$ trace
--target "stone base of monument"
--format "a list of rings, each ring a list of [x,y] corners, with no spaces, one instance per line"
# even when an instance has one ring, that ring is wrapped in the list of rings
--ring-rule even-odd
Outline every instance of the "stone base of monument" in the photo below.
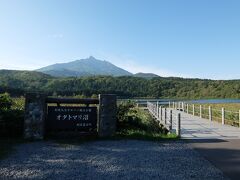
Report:
[[[100,137],[107,137],[112,136],[115,134],[116,128],[116,116],[117,110],[116,97],[115,95],[111,95],[105,94],[107,95],[99,95],[99,120],[98,133]]]
[[[26,97],[25,104],[25,110],[24,129],[24,137],[25,139],[40,140],[44,139],[44,135],[45,129],[44,130],[45,125],[46,109],[45,101],[46,97],[46,95],[45,94],[35,93],[27,93],[25,99]]]

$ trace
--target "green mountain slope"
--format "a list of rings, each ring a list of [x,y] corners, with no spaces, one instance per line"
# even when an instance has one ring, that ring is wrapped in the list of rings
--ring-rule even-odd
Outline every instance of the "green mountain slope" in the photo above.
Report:
[[[128,76],[132,75],[131,73],[114,65],[107,61],[98,60],[91,56],[89,58],[85,59],[78,60],[67,63],[60,63],[41,68],[35,71],[37,71],[42,72],[53,76],[60,77],[75,77],[90,76],[101,75],[122,76]]]
[[[144,78],[149,79],[157,77],[161,77],[153,73],[140,73],[142,72],[134,74],[134,77],[140,77]]]
[[[32,71],[26,71],[8,70],[0,70],[0,91],[8,91],[13,92],[14,95],[24,95],[22,94],[26,91],[34,91],[44,89],[44,87],[52,78],[51,76],[40,72]]]

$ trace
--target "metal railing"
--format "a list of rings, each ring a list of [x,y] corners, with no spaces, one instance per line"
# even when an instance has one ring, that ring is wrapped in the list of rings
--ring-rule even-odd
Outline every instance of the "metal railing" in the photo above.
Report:
[[[170,132],[174,130],[175,130],[176,133],[180,138],[181,134],[181,114],[171,109],[164,106],[162,106],[157,102],[155,103],[151,102],[147,102],[147,108],[150,113],[159,123],[164,125]],[[175,128],[175,129],[173,128],[174,126]]]
[[[240,110],[238,111],[234,111],[226,110],[226,108],[224,107],[217,109],[219,108],[214,108],[211,106],[207,106],[203,104],[190,104],[183,102],[169,102],[169,108],[171,108],[182,111],[188,114],[202,118],[207,119],[210,121],[216,121],[222,124],[222,125],[226,124],[240,127]]]

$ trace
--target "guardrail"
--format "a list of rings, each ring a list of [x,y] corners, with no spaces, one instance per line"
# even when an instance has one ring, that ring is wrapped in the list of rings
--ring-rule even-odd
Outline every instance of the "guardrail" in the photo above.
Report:
[[[169,131],[173,131],[173,127],[175,127],[176,134],[180,137],[181,135],[181,114],[179,113],[177,113],[171,109],[169,109],[160,105],[158,102],[154,103],[150,102],[147,102],[147,108],[150,113],[159,123],[164,125],[165,127],[169,129]]]
[[[222,125],[226,124],[240,127],[240,110],[238,111],[230,111],[225,109],[227,108],[223,107],[219,109],[215,108],[214,108],[211,106],[207,106],[203,104],[189,104],[185,102],[169,102],[169,108],[171,108],[185,112],[185,113],[190,114],[194,116],[197,116],[201,118],[207,119],[210,121],[216,121],[222,124]]]

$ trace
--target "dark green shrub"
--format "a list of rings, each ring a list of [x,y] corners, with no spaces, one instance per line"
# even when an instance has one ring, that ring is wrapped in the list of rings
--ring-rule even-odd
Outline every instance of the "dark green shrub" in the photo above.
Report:
[[[7,110],[11,108],[13,102],[9,94],[7,93],[3,93],[5,94],[0,94],[0,110]]]
[[[23,134],[24,116],[24,112],[21,110],[4,110],[6,111],[1,111],[0,120],[0,136],[3,137],[21,137]]]
[[[130,109],[134,107],[134,104],[129,101],[127,102],[123,102],[118,105],[117,110],[117,130],[119,130],[127,127],[128,125],[127,121],[128,122],[131,121],[129,116],[128,115],[128,114],[130,110]]]
[[[14,106],[13,108],[14,102],[10,96],[6,93],[0,95],[0,137],[21,137],[23,134],[24,115],[24,111],[23,108],[18,108],[18,106]]]
[[[132,130],[138,132],[154,133],[163,134],[167,134],[168,132],[168,130],[162,126],[158,124],[158,122],[154,120],[148,112],[145,112],[142,110],[135,108],[133,103],[129,101],[130,102],[125,102],[121,103],[118,105],[117,116],[117,130],[118,132],[122,132],[128,130]]]

